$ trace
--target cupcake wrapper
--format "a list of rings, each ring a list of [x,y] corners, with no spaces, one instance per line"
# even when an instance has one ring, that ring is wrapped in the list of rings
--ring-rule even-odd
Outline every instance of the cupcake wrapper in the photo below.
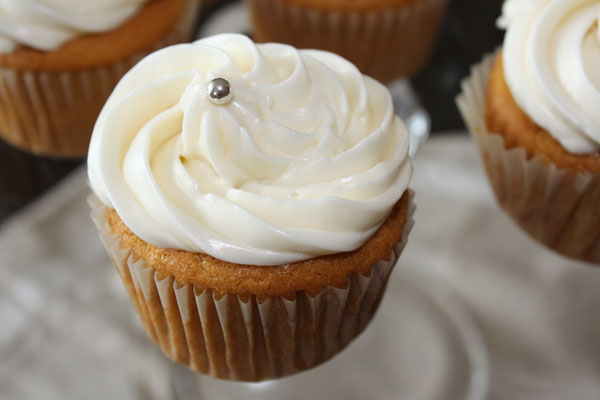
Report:
[[[567,256],[600,264],[600,181],[600,174],[559,169],[549,161],[538,157],[528,159],[524,148],[507,149],[503,137],[499,134],[487,132],[484,116],[485,94],[489,76],[495,55],[487,55],[481,63],[473,67],[471,76],[462,82],[462,92],[457,98],[457,104],[470,131],[477,143],[490,181],[498,202],[505,211],[531,236],[555,251]]]
[[[111,235],[105,218],[106,208],[93,194],[89,199],[92,210],[91,216],[99,231],[101,239],[127,289],[149,335],[170,359],[188,366],[193,370],[219,378],[246,381],[257,381],[285,376],[310,368],[329,359],[342,349],[365,328],[376,310],[397,257],[403,249],[413,224],[412,215],[414,211],[411,192],[411,204],[402,239],[387,260],[376,261],[369,276],[350,275],[347,288],[326,287],[314,298],[303,291],[297,291],[295,301],[273,295],[262,302],[253,295],[245,300],[231,293],[218,298],[211,289],[200,291],[190,285],[181,285],[172,277],[158,281],[155,269],[146,266],[144,259],[134,260],[131,250],[121,248],[120,235]]]
[[[368,11],[357,11],[353,12],[297,5],[292,1],[256,0],[247,0],[251,12],[255,38],[260,42],[273,41],[287,43],[299,48],[318,48],[338,53],[351,61],[364,73],[384,82],[412,75],[424,65],[428,58],[448,0],[424,0],[387,8],[378,8]]]
[[[0,136],[15,147],[36,154],[58,157],[79,157],[86,156],[94,123],[104,103],[122,76],[143,57],[151,52],[172,44],[188,40],[191,36],[199,4],[196,0],[190,0],[188,8],[182,20],[170,34],[144,51],[138,52],[122,60],[99,67],[61,72],[26,71],[8,68],[0,68]]]

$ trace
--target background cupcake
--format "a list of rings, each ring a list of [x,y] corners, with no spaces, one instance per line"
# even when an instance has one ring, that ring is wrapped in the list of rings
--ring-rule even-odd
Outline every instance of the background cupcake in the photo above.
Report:
[[[82,156],[86,154],[93,125],[102,105],[123,73],[146,54],[161,47],[191,38],[198,5],[198,0],[140,0],[99,2],[29,1],[10,1],[0,4],[0,135],[12,145],[33,153],[61,157]]]
[[[600,103],[600,33],[598,27],[600,2],[596,0],[569,2],[552,0],[538,1],[520,1],[510,0],[505,3],[500,23],[507,31],[502,51],[476,68],[458,100],[463,115],[479,145],[487,172],[499,203],[525,231],[549,247],[565,255],[596,263],[600,262],[600,149],[600,120],[597,110]]]
[[[253,24],[253,33],[257,41],[264,42],[273,41],[287,43],[299,48],[315,48],[335,52],[350,60],[364,73],[384,82],[410,76],[422,68],[429,56],[447,3],[447,0],[360,0],[356,1],[334,0],[246,0],[250,10]]]
[[[104,107],[95,126],[88,159],[88,172],[92,187],[99,200],[92,199],[93,216],[102,239],[150,335],[169,357],[201,372],[222,378],[254,381],[284,376],[318,365],[336,354],[364,329],[375,312],[391,270],[406,241],[412,222],[411,197],[407,189],[412,169],[408,156],[409,134],[395,113],[386,87],[361,74],[351,63],[329,52],[297,50],[282,44],[256,45],[245,36],[227,34],[164,49],[145,58],[122,79]]]

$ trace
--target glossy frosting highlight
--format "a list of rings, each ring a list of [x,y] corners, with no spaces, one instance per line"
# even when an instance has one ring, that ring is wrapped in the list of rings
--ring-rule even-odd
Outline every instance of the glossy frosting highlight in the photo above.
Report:
[[[28,46],[41,51],[47,51],[54,50],[67,41],[82,34],[103,32],[115,28],[133,15],[146,0],[103,0],[99,1],[85,0],[0,0],[0,53],[7,53],[12,51],[20,45]]]
[[[503,14],[498,24],[507,30],[503,48],[503,60],[506,81],[517,104],[539,125],[545,129],[559,141],[564,148],[573,153],[591,153],[600,150],[600,53],[600,0],[507,0],[503,7]]]
[[[394,112],[390,95],[385,87],[360,73],[352,64],[336,55],[320,51],[302,50],[279,44],[256,45],[245,36],[226,34],[163,49],[145,58],[122,79],[103,109],[94,130],[88,160],[89,177],[92,188],[104,204],[115,209],[127,226],[142,239],[156,246],[205,253],[228,262],[259,265],[278,265],[358,248],[378,229],[408,186],[412,170],[408,155],[409,133]],[[227,104],[213,104],[207,97],[207,83],[216,78],[229,80],[233,97]]]

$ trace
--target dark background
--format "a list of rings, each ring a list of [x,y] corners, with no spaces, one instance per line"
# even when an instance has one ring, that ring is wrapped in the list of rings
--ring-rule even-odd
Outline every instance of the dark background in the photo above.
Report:
[[[454,103],[454,98],[459,92],[460,80],[469,74],[469,67],[482,58],[483,54],[494,50],[501,42],[503,33],[495,28],[495,20],[500,15],[501,0],[449,0],[449,5],[430,61],[426,68],[413,78],[412,82],[424,105],[431,115],[433,132],[438,134],[444,131],[463,130],[464,126]],[[33,156],[15,149],[0,140],[0,222],[56,183],[84,160],[59,160]],[[199,23],[205,20],[214,10],[228,2],[223,2],[205,9]]]
[[[495,22],[501,12],[501,0],[449,0],[449,5],[431,58],[425,69],[412,79],[412,83],[419,95],[425,107],[430,113],[432,121],[432,132],[455,130],[465,128],[463,122],[454,103],[455,96],[459,93],[461,80],[469,74],[470,66],[482,59],[483,55],[492,51],[501,44],[504,32],[496,28]]]

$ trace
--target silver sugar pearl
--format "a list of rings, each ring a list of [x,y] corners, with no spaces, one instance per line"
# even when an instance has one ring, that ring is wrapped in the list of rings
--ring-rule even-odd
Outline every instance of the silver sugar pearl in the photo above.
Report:
[[[228,81],[222,78],[216,78],[208,83],[207,92],[209,99],[215,104],[219,105],[227,103],[233,98],[230,85]]]

